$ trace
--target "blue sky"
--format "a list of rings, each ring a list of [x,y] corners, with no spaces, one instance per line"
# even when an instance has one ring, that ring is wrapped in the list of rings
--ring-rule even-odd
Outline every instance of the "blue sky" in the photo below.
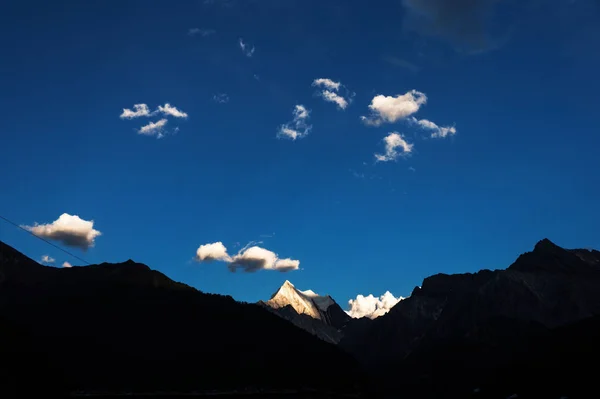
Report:
[[[360,293],[407,295],[428,275],[505,267],[544,236],[565,247],[600,247],[598,124],[600,52],[600,9],[593,0],[557,1],[457,1],[452,8],[444,0],[350,1],[213,0],[193,1],[52,2],[26,1],[4,3],[0,14],[1,176],[0,214],[22,225],[53,223],[63,212],[94,223],[95,245],[85,251],[60,239],[54,242],[92,263],[135,259],[204,291],[228,294],[245,302],[266,299],[287,278],[301,288],[330,294],[343,304]],[[283,259],[300,260],[299,270],[283,273],[272,270],[230,272],[226,262],[199,263],[193,260],[200,245],[222,241],[231,260],[246,244],[257,242]],[[49,254],[57,266],[78,261],[3,222],[0,239],[36,259]],[[327,87],[312,85],[319,77],[342,85],[332,92],[348,102],[345,110],[321,97]],[[300,120],[301,135],[294,140],[278,133],[283,125],[296,129],[292,111],[301,104],[309,116]],[[138,133],[142,126],[167,119],[161,137]],[[136,104],[147,104],[150,116],[119,118]],[[422,128],[426,120],[457,131],[433,138],[434,130]],[[397,131],[396,147],[386,154],[384,138]],[[156,110],[167,104],[188,115],[184,118]],[[379,126],[370,126],[360,116],[383,121]],[[417,104],[422,93],[427,103]]]

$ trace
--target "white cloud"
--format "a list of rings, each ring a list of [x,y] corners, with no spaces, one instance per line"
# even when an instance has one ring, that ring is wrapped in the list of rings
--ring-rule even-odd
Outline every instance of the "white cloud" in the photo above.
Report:
[[[358,318],[367,317],[371,319],[384,315],[394,306],[400,301],[406,298],[400,297],[396,298],[388,290],[387,292],[378,298],[370,294],[366,297],[362,295],[357,295],[356,299],[350,299],[348,302],[350,309],[346,313],[354,318]]]
[[[188,114],[180,110],[175,107],[170,105],[170,104],[166,102],[164,106],[158,106],[158,110],[157,111],[162,113],[165,115],[169,115],[178,118],[187,118]]]
[[[422,105],[426,104],[427,100],[426,94],[413,90],[402,95],[390,96],[378,95],[373,98],[369,107],[371,114],[370,116],[361,116],[361,120],[366,124],[372,126],[378,126],[384,123],[393,123],[399,120],[410,116],[418,111]]]
[[[149,108],[146,104],[134,104],[133,108],[134,110],[124,108],[122,113],[120,116],[121,119],[131,119],[140,117],[145,116],[150,116],[151,114]]]
[[[47,264],[51,264],[55,262],[55,259],[51,257],[48,255],[43,255],[41,258],[40,263]]]
[[[65,261],[62,266],[64,268],[71,268],[72,266],[69,262]]]
[[[213,96],[213,101],[222,104],[229,102],[229,96],[225,93],[220,93]]]
[[[333,92],[328,90],[321,91],[321,95],[325,101],[336,103],[339,108],[341,109],[345,109],[348,105],[348,103],[346,99],[336,93]]]
[[[338,108],[343,110],[346,109],[349,104],[349,100],[348,100],[338,93],[341,87],[345,87],[340,82],[336,82],[328,78],[318,78],[313,81],[312,86],[322,87],[326,88],[318,93],[325,101],[330,102],[337,104]],[[347,95],[350,99],[355,93],[349,93],[348,90],[345,90]]]
[[[431,137],[434,138],[444,138],[448,136],[448,135],[452,135],[456,134],[457,130],[454,126],[439,126],[435,123],[429,120],[425,119],[418,120],[414,117],[409,118],[410,123],[416,124],[422,128],[428,130],[432,130]]]
[[[100,231],[93,229],[94,221],[87,221],[82,219],[76,215],[71,215],[64,213],[55,221],[48,224],[34,224],[34,226],[21,226],[36,235],[43,238],[59,241],[68,246],[78,247],[84,250],[94,246],[96,238],[102,234]]]
[[[231,260],[230,256],[227,254],[227,250],[225,246],[220,242],[216,242],[209,244],[201,245],[196,252],[196,260],[200,262],[208,262],[217,260],[222,261],[230,262]]]
[[[310,130],[312,129],[312,125],[308,125],[307,121],[310,115],[310,111],[302,105],[295,105],[293,112],[293,119],[291,122],[281,125],[278,132],[278,137],[283,137],[295,140],[299,138],[302,138],[309,134]]]
[[[123,113],[120,115],[121,119],[131,119],[141,117],[150,117],[160,113],[166,116],[169,116],[177,118],[187,118],[188,114],[177,108],[169,103],[165,103],[164,105],[159,105],[155,111],[150,112],[149,107],[145,104],[136,104],[133,106],[134,110],[128,109],[123,109]],[[151,122],[143,126],[137,130],[139,134],[151,136],[156,135],[158,139],[164,137],[164,128],[168,121],[165,117],[155,122]],[[175,133],[180,129],[177,126],[172,132]]]
[[[240,269],[246,272],[255,272],[259,270],[276,270],[282,272],[286,272],[299,269],[300,261],[288,258],[280,259],[276,253],[261,247],[254,245],[255,243],[248,244],[232,257],[228,253],[226,248],[220,241],[216,243],[201,245],[196,252],[196,261],[201,262],[222,261],[227,263],[230,271],[234,272]]]
[[[249,45],[244,42],[242,38],[239,39],[239,44],[240,48],[244,54],[245,55],[248,57],[252,57],[255,51],[255,47],[253,45],[250,49]]]
[[[285,259],[279,259],[277,254],[269,250],[257,246],[253,246],[242,251],[233,257],[232,261],[228,266],[231,271],[234,272],[238,269],[242,269],[246,272],[254,272],[260,270],[276,270],[282,272],[286,272],[299,269],[299,260]]]
[[[318,78],[313,81],[312,85],[315,86],[319,86],[324,87],[330,90],[338,91],[341,85],[341,83],[340,82],[336,82],[328,78]]]
[[[385,154],[375,154],[376,161],[383,162],[395,160],[400,156],[403,155],[411,154],[414,144],[407,143],[405,139],[399,133],[395,132],[391,132],[384,138],[385,146]],[[398,152],[398,149],[401,149],[401,152]]]
[[[168,123],[167,119],[162,119],[155,122],[151,122],[146,125],[142,126],[138,131],[139,134],[151,136],[155,135],[159,138],[162,138],[164,135],[164,126]]]

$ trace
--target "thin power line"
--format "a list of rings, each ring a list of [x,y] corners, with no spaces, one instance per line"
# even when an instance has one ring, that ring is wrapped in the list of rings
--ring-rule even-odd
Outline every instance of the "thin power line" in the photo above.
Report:
[[[84,263],[88,265],[90,265],[90,263],[83,259],[62,248],[43,238],[26,229],[23,227],[0,215],[0,219],[1,219],[14,226],[24,231],[37,238],[59,250]]]

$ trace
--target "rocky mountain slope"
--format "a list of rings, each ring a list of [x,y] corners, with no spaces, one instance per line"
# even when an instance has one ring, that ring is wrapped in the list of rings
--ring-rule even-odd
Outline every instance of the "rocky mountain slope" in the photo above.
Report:
[[[295,327],[257,305],[236,303],[231,297],[206,294],[174,281],[144,265],[130,261],[118,264],[105,264],[68,268],[57,268],[42,266],[7,245],[0,243],[0,396],[14,397],[17,391],[23,396],[40,395],[45,397],[58,392],[77,391],[156,391],[227,390],[247,388],[310,389],[333,391],[362,391],[365,385],[361,370],[352,358],[334,346],[326,343]]]
[[[321,296],[310,290],[304,291],[299,290],[290,282],[286,280],[282,286],[266,302],[260,301],[259,304],[265,307],[281,317],[291,322],[298,327],[318,337],[327,342],[334,343],[338,343],[343,336],[342,331],[351,320],[351,317],[347,315],[337,303],[329,296]]]
[[[433,398],[442,393],[447,397],[454,385],[458,390],[481,383],[515,362],[517,348],[521,353],[540,337],[551,335],[553,330],[600,314],[600,252],[584,250],[565,250],[546,240],[541,240],[532,251],[522,255],[506,270],[483,270],[477,273],[452,275],[439,274],[426,278],[420,288],[415,288],[411,296],[400,302],[387,314],[374,320],[367,328],[354,334],[346,334],[339,344],[362,361],[374,374],[387,376],[392,390],[402,386],[403,393],[408,396],[414,386],[413,397],[426,397],[425,390],[438,388],[439,392],[429,392]],[[546,345],[545,350],[550,354],[555,348]]]

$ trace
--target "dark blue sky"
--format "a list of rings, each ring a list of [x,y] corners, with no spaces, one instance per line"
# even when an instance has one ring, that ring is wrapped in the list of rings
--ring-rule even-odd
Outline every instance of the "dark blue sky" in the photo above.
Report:
[[[600,247],[599,125],[600,9],[594,0],[554,1],[420,0],[376,1],[305,1],[281,0],[67,2],[25,1],[4,2],[0,11],[1,177],[0,214],[22,225],[53,223],[63,212],[91,222],[101,234],[89,250],[64,246],[91,263],[135,259],[204,291],[230,294],[240,300],[266,299],[287,278],[301,288],[332,294],[341,304],[361,293],[408,295],[427,275],[505,267],[544,236],[565,247]],[[223,242],[232,258],[251,241],[285,259],[300,260],[300,270],[285,273],[269,270],[231,273],[225,262],[199,263],[192,260],[201,244]],[[31,256],[51,255],[57,264],[79,262],[7,224],[0,224],[0,239]],[[325,88],[311,85],[316,78],[328,78],[343,85],[335,92],[349,103],[344,110],[318,96]],[[437,131],[421,128],[418,119],[457,129],[443,137],[430,137]],[[128,119],[119,116],[136,104],[146,104],[151,115]],[[307,135],[293,140],[277,132],[285,124],[301,133],[312,126]],[[398,143],[386,154],[384,138],[395,131],[407,148]],[[167,103],[188,115],[185,119],[156,110]],[[302,104],[310,115],[294,124],[292,110]],[[166,119],[165,127],[139,134],[140,127]],[[384,118],[380,126],[368,126],[359,117]],[[411,89],[427,96],[424,105],[411,100]],[[372,111],[368,107],[377,95],[386,96]],[[46,231],[61,246],[69,241]],[[376,163],[375,153],[387,158]]]

